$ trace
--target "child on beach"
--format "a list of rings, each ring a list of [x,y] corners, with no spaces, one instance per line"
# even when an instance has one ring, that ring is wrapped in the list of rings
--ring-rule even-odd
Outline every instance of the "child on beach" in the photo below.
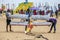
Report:
[[[37,14],[36,10],[33,10],[33,14],[36,15],[37,15]]]
[[[31,31],[33,27],[32,23],[31,25],[31,20],[29,24],[27,27],[26,31],[25,32],[26,34],[31,32]]]
[[[28,19],[25,20],[28,21],[28,25],[30,22],[30,9],[28,8],[26,12],[26,15],[28,15]],[[25,28],[25,32],[27,29],[27,25]]]
[[[11,33],[12,32],[10,23],[11,21],[11,19],[10,14],[11,16],[10,10],[7,10],[6,15],[6,24],[7,22],[6,26],[6,30],[8,33],[8,25],[10,28]]]
[[[25,14],[22,8],[21,11],[20,10],[19,14]]]

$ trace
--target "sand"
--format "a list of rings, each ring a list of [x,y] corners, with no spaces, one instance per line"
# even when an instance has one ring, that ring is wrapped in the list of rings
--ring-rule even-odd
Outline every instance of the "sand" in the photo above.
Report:
[[[48,26],[36,26],[35,28],[35,25],[33,29],[32,30],[32,34],[28,34],[28,35],[24,33],[25,27],[23,26],[12,26],[12,30],[15,32],[6,32],[6,20],[5,16],[1,16],[3,17],[0,17],[0,40],[60,40],[60,16],[57,20],[57,24],[56,29],[57,27],[56,33],[53,33],[53,29],[51,33],[46,33],[49,31],[50,27]],[[42,35],[41,38],[37,38],[36,36],[40,36],[38,35]],[[43,36],[43,37],[42,38],[42,36]]]

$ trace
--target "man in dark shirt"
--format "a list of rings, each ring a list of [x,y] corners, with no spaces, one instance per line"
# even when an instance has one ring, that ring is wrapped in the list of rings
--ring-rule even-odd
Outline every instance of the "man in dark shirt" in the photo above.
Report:
[[[47,33],[51,33],[53,26],[54,28],[54,32],[53,33],[57,32],[56,31],[56,26],[57,20],[55,18],[51,18],[47,21],[49,22],[53,23],[52,24],[49,32]]]

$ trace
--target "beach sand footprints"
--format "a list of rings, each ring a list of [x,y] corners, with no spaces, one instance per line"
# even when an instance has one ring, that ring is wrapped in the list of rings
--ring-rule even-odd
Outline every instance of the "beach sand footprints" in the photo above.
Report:
[[[38,35],[34,38],[42,38],[46,40],[50,40],[42,35]]]
[[[31,36],[35,36],[36,34],[31,33],[27,33],[27,35]]]
[[[34,40],[32,39],[23,39],[26,40]]]
[[[29,33],[26,35],[33,36],[34,36],[34,39],[23,39],[26,40],[35,40],[37,38],[43,38],[45,40],[50,40],[42,35],[39,35],[31,33]]]

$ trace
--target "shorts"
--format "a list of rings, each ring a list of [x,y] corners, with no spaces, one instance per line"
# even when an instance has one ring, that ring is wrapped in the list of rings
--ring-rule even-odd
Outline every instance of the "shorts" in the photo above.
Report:
[[[10,25],[11,20],[6,19],[8,20],[6,20],[7,25]]]
[[[28,20],[28,25],[30,23],[30,19],[26,19],[27,22]]]

